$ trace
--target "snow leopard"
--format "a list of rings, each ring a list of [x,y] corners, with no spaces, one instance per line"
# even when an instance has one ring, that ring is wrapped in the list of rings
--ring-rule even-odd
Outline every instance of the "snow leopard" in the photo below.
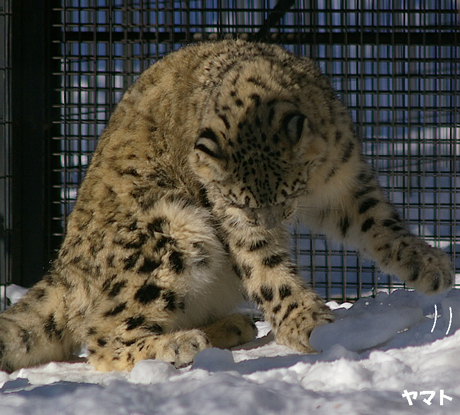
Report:
[[[255,303],[271,327],[277,343],[302,353],[316,352],[308,341],[314,327],[334,321],[332,312],[301,276],[290,255],[287,223],[301,221],[313,230],[357,249],[362,255],[375,261],[384,272],[394,275],[421,292],[431,294],[450,288],[454,274],[449,256],[411,233],[385,195],[363,153],[348,110],[313,60],[295,56],[278,45],[233,40],[188,45],[153,64],[126,91],[103,131],[67,222],[65,239],[49,272],[22,299],[0,315],[0,368],[8,372],[50,361],[66,361],[83,345],[87,345],[88,361],[100,371],[131,370],[142,359],[159,359],[180,367],[190,364],[198,352],[211,347],[232,348],[255,339],[256,329],[254,321],[236,310],[243,300]]]

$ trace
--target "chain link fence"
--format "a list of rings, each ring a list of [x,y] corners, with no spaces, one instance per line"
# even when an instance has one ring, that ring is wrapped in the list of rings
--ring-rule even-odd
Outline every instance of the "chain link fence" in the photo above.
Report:
[[[254,0],[170,1],[84,0],[59,0],[45,11],[49,22],[49,70],[52,75],[50,84],[51,128],[46,148],[47,190],[46,228],[48,232],[46,250],[51,253],[58,248],[63,236],[66,218],[70,212],[97,141],[114,107],[124,92],[143,70],[166,54],[192,42],[238,37],[249,40],[278,43],[297,55],[312,57],[331,79],[341,98],[349,107],[365,152],[371,161],[388,196],[406,220],[411,230],[450,254],[460,275],[460,173],[459,56],[460,52],[457,2],[440,0],[382,1],[308,0],[286,1]],[[311,235],[305,227],[292,228],[292,250],[302,274],[325,299],[351,300],[383,290],[390,291],[403,285],[392,277],[381,274],[375,266],[344,247],[327,241],[320,235]],[[0,123],[7,137],[8,122],[3,118]],[[3,258],[9,254],[0,239]],[[8,196],[8,189],[1,187],[0,191]],[[8,229],[4,218],[2,230]]]

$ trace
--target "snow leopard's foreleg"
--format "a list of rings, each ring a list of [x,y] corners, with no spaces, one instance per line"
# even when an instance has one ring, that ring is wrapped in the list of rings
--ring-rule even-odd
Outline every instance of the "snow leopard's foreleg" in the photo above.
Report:
[[[298,351],[305,353],[315,352],[309,341],[309,337],[314,327],[333,321],[333,314],[321,298],[303,281],[291,260],[288,245],[289,234],[283,227],[268,230],[261,227],[255,227],[239,226],[230,220],[231,226],[227,227],[229,245],[236,262],[235,269],[241,280],[247,292],[249,299],[255,302],[264,315],[265,320],[271,324],[277,342]]]
[[[453,282],[453,268],[449,256],[440,249],[430,246],[424,241],[410,232],[395,209],[386,198],[372,170],[365,161],[346,167],[350,170],[324,183],[320,191],[314,192],[303,200],[303,206],[300,210],[305,221],[311,226],[335,240],[344,242],[359,251],[363,256],[375,261],[384,272],[397,276],[401,281],[423,293],[434,294],[450,288]]]

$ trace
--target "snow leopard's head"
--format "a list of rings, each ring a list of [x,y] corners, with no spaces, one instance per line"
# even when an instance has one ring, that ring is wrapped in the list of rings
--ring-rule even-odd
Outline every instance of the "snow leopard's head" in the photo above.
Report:
[[[323,138],[318,133],[316,126],[320,121],[317,115],[325,108],[315,108],[318,104],[323,105],[326,100],[322,98],[311,100],[309,95],[313,89],[324,95],[320,88],[313,86],[307,90],[303,88],[298,66],[295,70],[288,66],[283,66],[280,59],[269,59],[262,55],[256,55],[251,59],[235,62],[235,67],[226,71],[220,84],[215,87],[201,116],[201,124],[190,159],[192,168],[206,189],[210,200],[225,209],[226,213],[255,226],[262,226],[268,229],[275,227],[295,213],[297,198],[307,192],[310,171],[319,160],[325,157],[326,145]],[[316,69],[311,62],[297,59],[283,52],[295,65],[301,61],[304,66],[303,74]]]

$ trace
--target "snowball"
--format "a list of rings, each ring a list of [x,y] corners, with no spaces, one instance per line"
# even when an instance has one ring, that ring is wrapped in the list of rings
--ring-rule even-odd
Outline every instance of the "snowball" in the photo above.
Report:
[[[420,322],[423,317],[423,313],[421,307],[404,307],[406,306],[393,307],[381,305],[378,307],[370,307],[375,301],[367,301],[358,306],[358,310],[369,307],[369,310],[358,313],[352,308],[349,317],[345,317],[331,324],[319,326],[314,329],[310,338],[311,345],[318,351],[323,351],[328,349],[338,343],[348,350],[358,352],[383,344],[392,339],[399,332],[406,330]]]
[[[142,360],[137,363],[132,370],[130,374],[129,381],[133,383],[140,384],[153,384],[167,381],[173,376],[177,374],[177,371],[171,364],[157,360]]]
[[[231,370],[235,369],[235,364],[232,353],[232,351],[215,348],[209,348],[211,349],[206,349],[197,354],[192,365],[192,369],[201,369],[214,372],[221,371]]]

